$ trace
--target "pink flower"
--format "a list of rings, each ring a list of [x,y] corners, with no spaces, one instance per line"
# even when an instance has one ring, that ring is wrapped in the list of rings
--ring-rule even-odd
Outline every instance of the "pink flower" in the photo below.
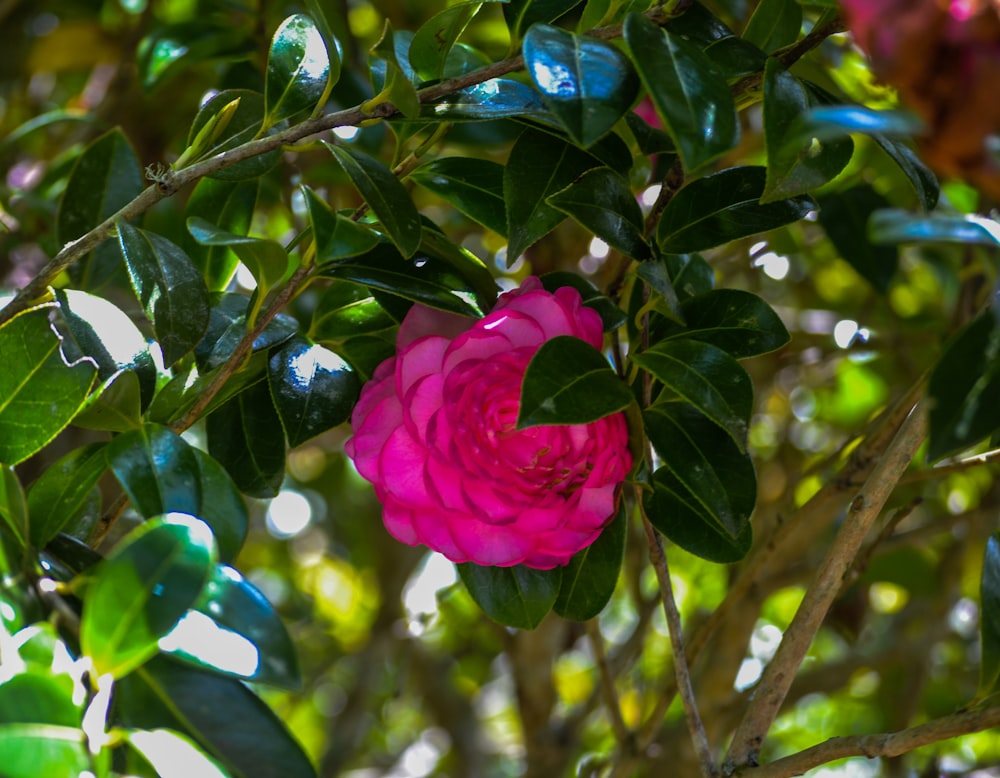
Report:
[[[631,465],[624,415],[619,413],[584,425],[543,426],[517,431],[521,383],[530,359],[545,341],[562,334],[578,337],[600,349],[603,329],[598,314],[583,305],[579,293],[570,287],[546,292],[537,278],[528,278],[520,288],[502,295],[490,315],[476,321],[415,304],[403,321],[397,339],[397,355],[382,363],[364,388],[352,418],[354,435],[344,446],[361,474],[374,485],[388,532],[408,545],[423,544],[454,561],[496,566],[525,565],[543,570],[566,564],[574,554],[593,542],[615,512],[619,488]]]

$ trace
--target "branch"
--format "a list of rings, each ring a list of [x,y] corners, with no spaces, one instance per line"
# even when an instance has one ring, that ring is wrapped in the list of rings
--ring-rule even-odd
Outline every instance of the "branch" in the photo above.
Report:
[[[918,406],[912,410],[887,451],[872,471],[864,486],[851,503],[848,513],[828,553],[807,592],[773,659],[764,671],[756,694],[734,736],[726,762],[727,773],[731,774],[735,768],[755,764],[762,742],[778,713],[804,657],[830,606],[836,597],[864,541],[889,497],[926,435],[927,421],[923,409]]]
[[[615,737],[622,751],[627,751],[632,737],[630,732],[623,719],[615,685],[615,680],[609,665],[602,635],[595,618],[586,622],[587,635],[593,650],[599,675],[601,691]]]
[[[980,710],[964,711],[939,718],[923,724],[894,732],[868,735],[835,737],[805,750],[760,767],[741,770],[737,774],[744,778],[787,778],[801,775],[813,768],[842,758],[862,756],[872,759],[880,757],[895,757],[909,752],[921,746],[1000,726],[1000,705]]]

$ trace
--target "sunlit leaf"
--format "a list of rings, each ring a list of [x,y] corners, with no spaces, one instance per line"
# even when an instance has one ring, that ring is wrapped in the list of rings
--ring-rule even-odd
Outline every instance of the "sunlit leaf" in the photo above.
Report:
[[[204,126],[226,106],[238,100],[238,104],[231,116],[225,130],[212,149],[206,152],[208,156],[218,154],[254,139],[260,133],[264,123],[265,107],[265,97],[261,93],[245,89],[227,89],[220,92],[202,105],[192,124],[189,134],[188,145],[192,143]],[[282,150],[278,148],[225,167],[211,174],[211,178],[232,181],[254,180],[270,170],[280,161]],[[281,122],[270,128],[266,134],[271,134],[282,127]],[[197,214],[207,218],[214,215],[208,212]]]
[[[559,594],[563,569],[539,570],[520,565],[509,567],[487,567],[469,563],[456,565],[461,578],[473,599],[491,619],[501,624],[522,629],[534,629],[551,609]]]
[[[159,778],[189,778],[193,775],[203,778],[228,778],[227,774],[219,767],[217,763],[196,746],[194,741],[175,731],[167,729],[125,731],[124,736],[127,741],[156,771]]]
[[[83,731],[77,726],[70,727],[48,724],[12,723],[0,724],[0,752],[3,756],[3,778],[36,778],[43,775],[47,778],[79,778],[90,766],[90,760],[85,748]]]
[[[965,216],[945,214],[916,214],[900,209],[890,208],[873,212],[868,223],[869,238],[875,243],[950,243],[982,245],[995,248],[1000,242],[1000,224],[992,220],[971,215]]]
[[[330,76],[330,57],[323,37],[310,17],[303,14],[295,14],[285,19],[274,33],[268,54],[265,91],[266,125],[270,126],[303,110],[312,109],[325,92]]]
[[[477,122],[516,117],[531,119],[557,127],[558,123],[541,98],[539,92],[526,83],[506,78],[495,78],[453,92],[434,102],[422,105],[419,120],[427,122]]]

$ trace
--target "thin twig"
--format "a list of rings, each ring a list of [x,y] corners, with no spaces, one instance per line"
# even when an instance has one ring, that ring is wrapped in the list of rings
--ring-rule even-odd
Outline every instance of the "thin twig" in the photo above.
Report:
[[[963,472],[974,467],[983,466],[1000,463],[1000,449],[994,449],[986,452],[959,460],[944,463],[935,467],[907,474],[899,483],[904,484],[911,484],[943,477],[955,473]]]
[[[926,435],[927,423],[925,412],[918,406],[911,413],[853,501],[828,553],[807,592],[773,659],[765,669],[755,695],[734,736],[725,766],[728,775],[737,768],[755,765],[763,740],[780,710],[797,671],[854,561],[864,541],[886,502]]]
[[[598,626],[596,619],[590,619],[586,624],[587,633],[594,655],[600,681],[601,691],[615,737],[623,753],[628,751],[632,736],[623,719],[613,676],[608,663],[603,637]]]

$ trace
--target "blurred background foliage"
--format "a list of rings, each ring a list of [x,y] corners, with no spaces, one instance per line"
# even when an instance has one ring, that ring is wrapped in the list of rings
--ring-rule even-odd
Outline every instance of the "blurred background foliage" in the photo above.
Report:
[[[346,424],[291,451],[282,492],[273,501],[251,501],[252,529],[237,564],[281,612],[299,650],[305,684],[297,693],[261,690],[326,776],[415,778],[428,775],[497,777],[523,775],[528,751],[533,775],[595,774],[615,744],[585,628],[550,615],[536,632],[514,632],[490,622],[475,606],[446,560],[394,542],[383,529],[375,497],[342,454]],[[58,250],[53,224],[70,168],[85,145],[110,127],[121,126],[144,163],[169,162],[181,152],[194,114],[211,90],[256,86],[276,24],[307,5],[273,0],[0,0],[0,287],[19,288]],[[754,533],[760,538],[787,519],[825,484],[875,416],[918,382],[941,354],[942,344],[978,310],[996,281],[995,249],[957,244],[883,248],[889,270],[879,288],[862,276],[815,217],[706,253],[720,285],[754,291],[776,308],[793,336],[789,347],[746,363],[758,392],[750,439],[760,481]],[[822,737],[897,729],[960,708],[977,694],[978,586],[985,539],[995,529],[999,497],[996,465],[913,471],[891,499],[898,523],[843,593],[815,643],[768,743],[767,759],[803,749]],[[775,649],[837,522],[808,528],[720,625],[693,663],[694,683],[712,742],[733,729],[745,694]],[[614,599],[599,618],[627,727],[644,726],[672,681],[669,644],[644,540],[634,528]],[[607,284],[606,247],[569,220],[508,268],[502,236],[479,229],[419,187],[412,192],[420,207],[509,285],[528,275],[564,269]],[[367,54],[388,19],[395,30],[412,30],[446,4],[435,0],[320,1],[341,42],[346,73],[334,90],[332,106],[349,107],[367,96]],[[290,194],[304,180],[338,209],[359,204],[339,165],[327,152],[302,150],[265,177],[252,232],[286,242],[301,225],[303,203]],[[907,757],[822,768],[813,775],[959,775],[1000,763],[1000,737],[983,732],[927,747]],[[876,82],[848,37],[838,34],[802,61],[795,71],[872,107],[894,107],[893,91]],[[693,632],[724,599],[734,572],[671,547],[668,552],[684,624]],[[918,199],[902,173],[870,140],[858,137],[853,161],[827,190],[832,202],[864,183],[887,205],[912,208]],[[664,713],[640,775],[695,775],[678,703]],[[513,131],[503,121],[463,126],[446,141],[502,160]],[[510,45],[498,4],[477,16],[464,39],[497,60]],[[720,164],[764,162],[760,111],[742,110],[743,140]],[[147,213],[145,226],[184,244],[184,193]],[[43,456],[19,468],[26,484],[62,453],[92,438],[72,426]],[[942,206],[962,214],[992,207],[962,183],[944,182]],[[720,0],[705,3],[737,32],[745,28],[754,3]],[[393,139],[383,124],[361,130],[357,144],[388,159]],[[633,181],[659,181],[656,156],[632,170]],[[292,304],[304,316],[317,301],[306,292]],[[656,198],[653,189],[641,197],[647,210]],[[819,12],[807,7],[807,26]]]

